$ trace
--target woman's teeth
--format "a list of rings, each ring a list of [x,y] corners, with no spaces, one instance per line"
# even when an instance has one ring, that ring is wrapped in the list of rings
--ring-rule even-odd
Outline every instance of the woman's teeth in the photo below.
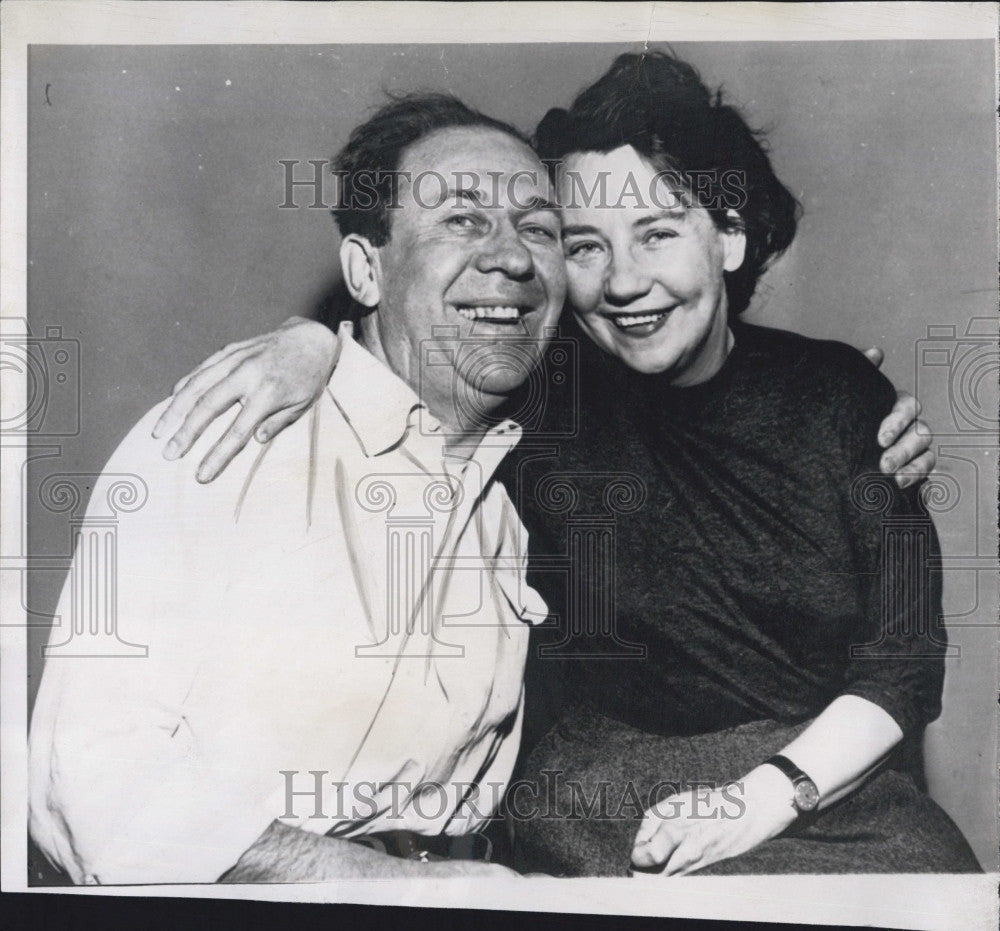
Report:
[[[520,310],[515,306],[499,306],[460,306],[456,307],[457,312],[466,319],[471,321],[484,319],[501,320],[517,320],[520,316]]]
[[[631,315],[617,314],[611,317],[613,323],[620,328],[625,329],[633,327],[641,326],[656,322],[666,316],[669,311],[663,311],[659,312],[637,315]]]

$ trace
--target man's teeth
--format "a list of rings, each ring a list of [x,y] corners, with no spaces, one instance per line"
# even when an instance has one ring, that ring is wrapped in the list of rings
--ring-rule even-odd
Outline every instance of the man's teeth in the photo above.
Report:
[[[456,308],[459,314],[468,320],[486,319],[513,320],[520,318],[520,310],[515,306],[498,306],[460,306]]]
[[[612,321],[618,326],[624,328],[645,325],[656,321],[664,317],[669,311],[656,312],[656,313],[637,315],[615,315]]]

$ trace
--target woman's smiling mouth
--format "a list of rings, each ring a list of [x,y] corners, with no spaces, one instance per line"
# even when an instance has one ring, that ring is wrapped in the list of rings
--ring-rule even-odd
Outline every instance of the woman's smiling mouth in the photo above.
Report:
[[[658,331],[675,308],[671,308],[630,313],[612,313],[604,312],[600,315],[608,320],[621,332],[630,336],[641,337],[648,336]]]

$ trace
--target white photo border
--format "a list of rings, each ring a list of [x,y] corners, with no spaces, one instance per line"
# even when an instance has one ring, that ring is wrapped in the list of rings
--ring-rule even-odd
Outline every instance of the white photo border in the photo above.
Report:
[[[998,8],[994,3],[497,3],[442,3],[108,2],[10,0],[2,5],[2,88],[0,92],[2,196],[0,307],[3,319],[26,319],[27,241],[27,52],[32,44],[172,45],[177,44],[469,43],[488,35],[490,43],[556,42],[773,41],[992,39],[997,38]],[[258,886],[175,885],[62,888],[29,888],[26,863],[27,626],[18,585],[0,585],[0,757],[2,761],[2,891],[125,896],[160,895],[281,901],[332,902],[611,914],[659,915],[791,922],[853,924],[962,931],[997,927],[997,873],[977,876],[831,876],[719,877],[558,880],[531,878],[484,882],[382,880]],[[0,538],[22,540],[25,510],[18,496],[26,450],[6,438],[0,457]],[[24,409],[26,390],[7,385],[0,406],[4,420]]]

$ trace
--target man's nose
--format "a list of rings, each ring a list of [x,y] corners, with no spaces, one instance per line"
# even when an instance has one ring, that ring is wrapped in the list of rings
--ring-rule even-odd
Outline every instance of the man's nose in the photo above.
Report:
[[[649,292],[652,286],[652,280],[632,257],[626,253],[620,256],[616,255],[606,275],[604,289],[605,301],[614,306],[625,306],[642,297]]]
[[[534,270],[532,255],[521,240],[515,229],[501,225],[495,230],[494,234],[484,246],[476,261],[477,270],[483,273],[498,271],[515,280],[523,280],[533,276]]]

